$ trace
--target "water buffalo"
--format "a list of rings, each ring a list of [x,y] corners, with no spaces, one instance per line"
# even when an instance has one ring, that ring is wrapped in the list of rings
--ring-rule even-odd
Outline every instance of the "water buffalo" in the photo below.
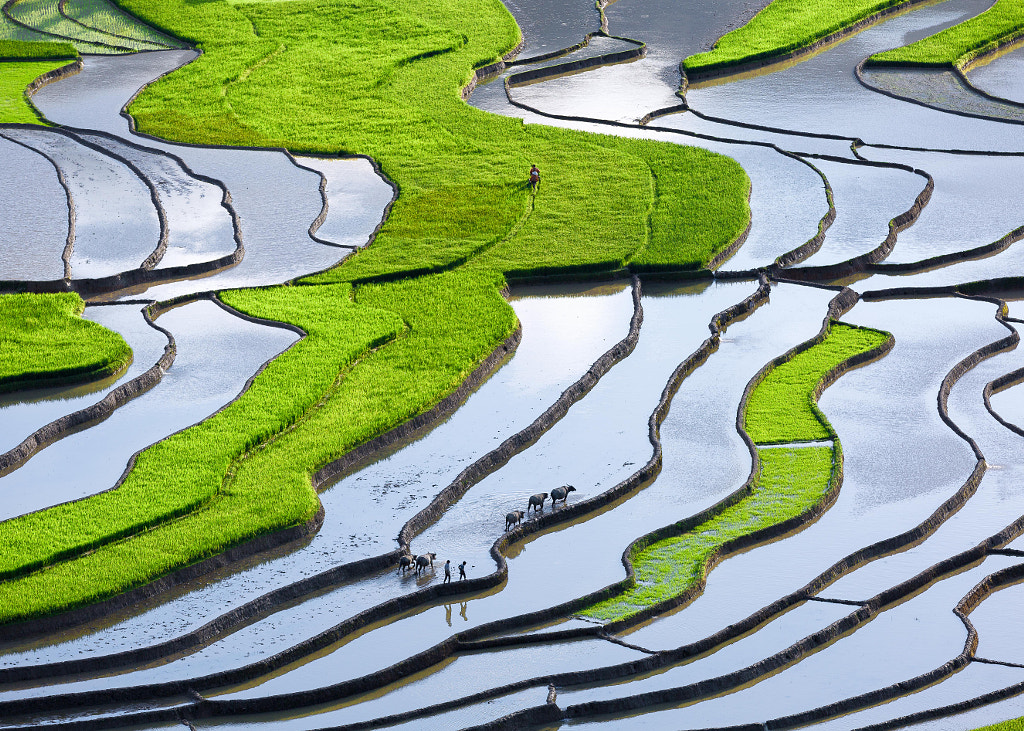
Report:
[[[509,512],[506,516],[506,525],[505,530],[508,531],[512,526],[517,525],[524,519],[525,513],[520,510],[516,510]]]
[[[533,494],[529,499],[527,514],[533,509],[538,511],[543,509],[544,502],[548,497],[548,493]]]
[[[415,561],[417,574],[426,569],[428,564],[433,571],[433,562],[436,557],[436,553],[427,553],[416,557]]]
[[[404,574],[409,569],[413,568],[414,559],[410,554],[406,553],[401,555],[399,559],[399,569],[400,573]]]
[[[556,501],[561,500],[566,505],[568,493],[576,490],[575,486],[568,485],[557,487],[558,488],[553,488],[550,494],[553,508]]]

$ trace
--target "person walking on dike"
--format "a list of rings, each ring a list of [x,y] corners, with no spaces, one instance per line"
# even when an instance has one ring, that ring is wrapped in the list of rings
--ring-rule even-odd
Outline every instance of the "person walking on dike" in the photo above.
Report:
[[[467,578],[465,570],[466,564],[467,563],[465,560],[458,566],[460,575],[460,581],[464,580]]]
[[[529,175],[529,183],[531,188],[535,193],[539,186],[540,178],[540,170],[536,165],[532,165]]]
[[[446,560],[444,568],[445,576],[443,583],[449,583],[451,580],[451,571],[450,560]]]

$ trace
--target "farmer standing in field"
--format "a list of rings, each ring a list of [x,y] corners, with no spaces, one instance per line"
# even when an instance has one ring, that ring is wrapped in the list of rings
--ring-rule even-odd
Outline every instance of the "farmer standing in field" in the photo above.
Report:
[[[446,560],[444,568],[445,576],[443,583],[449,583],[451,580],[451,565],[450,560]]]
[[[536,165],[532,165],[529,175],[529,183],[531,188],[535,193],[539,186],[540,178],[540,170]]]

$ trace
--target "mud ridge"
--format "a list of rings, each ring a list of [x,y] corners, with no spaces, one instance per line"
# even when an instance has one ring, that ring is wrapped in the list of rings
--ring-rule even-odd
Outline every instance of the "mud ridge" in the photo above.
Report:
[[[597,35],[637,44],[635,48],[596,56],[571,62],[555,64],[540,68],[510,74],[505,82],[509,87],[513,88],[543,81],[558,77],[582,72],[593,68],[638,60],[645,57],[647,52],[645,43],[633,39],[609,35],[604,32],[597,32],[588,35],[585,45],[589,43],[590,37]],[[558,52],[560,56],[565,54]]]
[[[0,293],[30,291],[35,293],[74,291],[86,297],[107,294],[130,287],[167,282],[213,272],[233,266],[244,258],[244,246],[242,242],[240,222],[229,192],[221,180],[193,172],[182,159],[172,154],[139,145],[129,140],[103,132],[68,128],[50,127],[47,131],[62,135],[126,165],[149,189],[160,223],[160,240],[154,252],[139,268],[104,277],[42,281],[22,281],[16,280],[0,281]],[[168,233],[166,215],[153,184],[134,164],[106,148],[80,138],[78,134],[87,134],[105,138],[144,151],[172,159],[190,176],[222,189],[221,205],[231,217],[235,247],[233,253],[209,261],[161,269],[153,269],[166,249]],[[40,130],[36,125],[6,124],[0,128]],[[38,152],[43,156],[49,158],[45,153]]]
[[[1024,125],[1024,120],[990,115],[953,108],[944,107],[872,84],[863,75],[864,66],[885,71],[926,69],[935,70],[935,66],[921,66],[914,64],[868,63],[869,59],[864,59],[855,68],[855,76],[861,85],[872,91],[897,100],[958,116],[1014,125]],[[966,76],[955,67],[944,67],[937,67],[949,71],[965,86],[968,93],[974,93],[991,101],[1002,103],[1015,107],[1024,108],[1024,104],[995,97],[981,91],[968,81]]]
[[[903,13],[929,0],[908,0],[897,5],[885,8],[861,19],[808,45],[786,53],[754,59],[744,62],[724,62],[688,72],[680,65],[681,76],[680,93],[684,95],[691,81],[698,83],[737,75],[752,71],[758,71],[789,62],[796,59],[812,55],[828,46],[855,34],[868,27],[877,23],[891,15]]]
[[[246,557],[315,533],[324,519],[322,505],[318,514],[304,524],[255,538],[251,550],[247,549],[248,543],[241,544],[220,555],[190,565],[137,588],[102,601],[53,615],[0,625],[0,641],[16,639],[59,631],[118,612],[148,598]],[[155,322],[163,312],[185,303],[203,299],[210,299],[221,304],[211,292],[195,295],[186,295],[167,302],[152,304],[142,310],[148,323],[161,332],[173,343],[173,336]],[[74,549],[68,554],[49,559],[46,563],[24,567],[0,579],[10,579],[46,568],[56,562],[72,559],[86,551],[96,549],[96,544]],[[246,382],[237,396],[206,418],[216,415],[238,400],[276,356],[263,364]],[[114,486],[97,494],[111,491],[120,486],[132,470],[139,455],[150,447],[145,447],[132,455]],[[271,321],[263,321],[246,316],[248,320],[275,327],[299,331],[293,326]],[[144,525],[118,536],[117,540],[154,526]],[[62,504],[78,502],[94,496],[88,496]],[[187,506],[184,513],[191,512],[197,506]],[[183,513],[179,513],[166,519],[179,518]],[[185,431],[190,425],[169,436]]]
[[[819,251],[825,240],[826,232],[834,222],[837,214],[834,202],[833,190],[827,177],[820,169],[801,156],[776,147],[780,154],[805,164],[817,173],[823,181],[828,205],[828,211],[820,220],[816,234],[802,245],[777,257],[774,263],[777,268],[785,268],[800,263]]]
[[[3,134],[0,126],[0,137],[20,146],[40,156],[54,167],[58,181],[64,191],[68,210],[68,233],[61,257],[64,271],[64,278],[69,280],[71,276],[71,259],[76,236],[76,211],[74,197],[70,189],[62,168],[52,158],[25,144],[18,140]]]
[[[105,420],[118,408],[156,385],[173,362],[176,354],[175,340],[169,332],[155,325],[147,311],[143,310],[143,315],[149,325],[163,333],[168,341],[162,356],[145,372],[113,389],[95,404],[59,418],[40,428],[28,436],[17,446],[0,455],[0,476],[6,475],[18,468],[37,452],[70,434]]]
[[[906,165],[895,163],[883,163],[861,159],[856,160],[820,155],[814,157],[840,163],[902,170],[925,178],[926,184],[909,209],[899,214],[888,222],[888,235],[879,246],[863,254],[839,263],[829,265],[800,267],[787,270],[787,276],[792,279],[822,281],[832,281],[849,277],[867,271],[890,255],[896,245],[899,233],[915,224],[922,211],[929,201],[934,189],[934,181],[931,175],[925,171]]]
[[[66,20],[71,23],[89,31],[101,33],[123,40],[150,45],[162,46],[165,50],[174,50],[178,47],[172,45],[155,41],[145,40],[117,33],[112,30],[96,27],[88,25],[67,13],[66,6],[67,0],[59,0],[57,6],[59,14]]]
[[[753,390],[775,368],[824,340],[832,321],[855,305],[858,298],[852,290],[844,289],[829,303],[828,312],[817,335],[782,354],[763,366],[746,385],[735,418],[735,428],[747,446],[751,456],[752,466],[746,481],[741,487],[714,505],[690,517],[651,532],[633,541],[623,552],[622,562],[627,572],[626,588],[635,584],[632,559],[639,551],[662,540],[682,535],[743,500],[752,493],[754,482],[761,469],[757,446],[743,427],[747,404]],[[709,555],[698,581],[682,593],[646,608],[627,617],[604,625],[605,632],[617,633],[671,610],[690,603],[703,592],[709,572],[730,555],[771,539],[782,537],[817,520],[836,501],[842,482],[843,464],[841,447],[833,432],[835,455],[828,489],[819,502],[803,514],[779,523],[727,541]],[[824,374],[814,390],[815,402],[825,389],[848,370],[881,357],[894,346],[891,336],[885,344],[848,359]]]
[[[73,43],[82,40],[76,38],[40,29],[29,25],[14,17],[11,12],[11,8],[21,0],[7,0],[0,9],[7,21],[15,25],[33,32],[48,36]],[[124,46],[120,46],[101,42],[89,42],[94,45],[103,46],[117,51],[128,52],[132,52],[134,49]]]

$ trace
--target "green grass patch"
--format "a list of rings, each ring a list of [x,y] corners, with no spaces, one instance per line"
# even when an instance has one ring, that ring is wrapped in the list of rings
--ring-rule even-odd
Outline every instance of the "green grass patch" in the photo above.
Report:
[[[773,368],[751,392],[744,417],[745,428],[755,443],[766,444],[833,439],[836,434],[816,404],[815,390],[828,371],[854,356],[880,346],[892,337],[881,331],[832,322],[824,341],[796,354],[789,360]]]
[[[128,48],[119,48],[114,46],[124,46],[124,43],[118,43],[116,39],[102,32],[90,30],[72,22],[60,14],[58,0],[16,0],[6,11],[14,19],[36,31],[48,40],[57,40],[70,42],[82,53],[107,54],[127,52]]]
[[[977,729],[974,731],[1024,731],[1024,718],[1018,718]]]
[[[476,365],[516,328],[514,312],[498,293],[494,277],[452,273],[405,282],[361,287],[353,298],[350,284],[262,289],[223,293],[223,300],[252,315],[274,317],[302,326],[310,335],[271,363],[241,398],[216,415],[144,451],[122,487],[92,498],[0,523],[0,539],[5,545],[0,567],[0,623],[53,613],[119,593],[257,536],[308,521],[318,508],[309,477],[315,470],[369,438],[390,429],[432,405],[456,388]],[[366,350],[389,341],[380,350]]]
[[[133,46],[140,50],[164,47],[183,47],[181,42],[162,33],[129,16],[106,0],[66,0],[64,7],[66,14],[82,24],[118,36],[118,43],[131,45],[133,41],[138,45]]]
[[[832,0],[828,2],[809,2],[805,0],[774,0],[743,26],[722,36],[710,51],[689,56],[682,62],[687,72],[711,71],[761,60],[770,60],[807,47],[819,40],[853,25],[883,10],[905,4],[909,0]]]
[[[577,614],[604,622],[626,619],[640,611],[682,594],[704,579],[711,556],[728,542],[804,514],[822,500],[836,479],[834,464],[837,455],[831,447],[779,448],[759,449],[761,469],[753,484],[750,495],[701,524],[686,530],[681,534],[638,548],[631,557],[634,567],[635,585],[621,594],[587,608]]]
[[[74,59],[79,56],[73,44],[66,42],[26,41],[22,40],[0,39],[0,60],[16,60]]]
[[[131,349],[120,335],[96,323],[81,318],[85,306],[83,300],[75,293],[45,294],[13,294],[0,296],[0,392],[62,384],[84,383],[114,375],[128,366],[132,359]]]
[[[48,124],[29,101],[25,93],[28,86],[39,77],[51,71],[58,69],[67,64],[67,60],[50,60],[46,61],[0,61],[0,123]]]
[[[997,0],[991,7],[973,18],[903,47],[876,54],[870,57],[869,64],[882,65],[954,66],[965,70],[978,56],[987,55],[1024,38],[1024,0]]]

